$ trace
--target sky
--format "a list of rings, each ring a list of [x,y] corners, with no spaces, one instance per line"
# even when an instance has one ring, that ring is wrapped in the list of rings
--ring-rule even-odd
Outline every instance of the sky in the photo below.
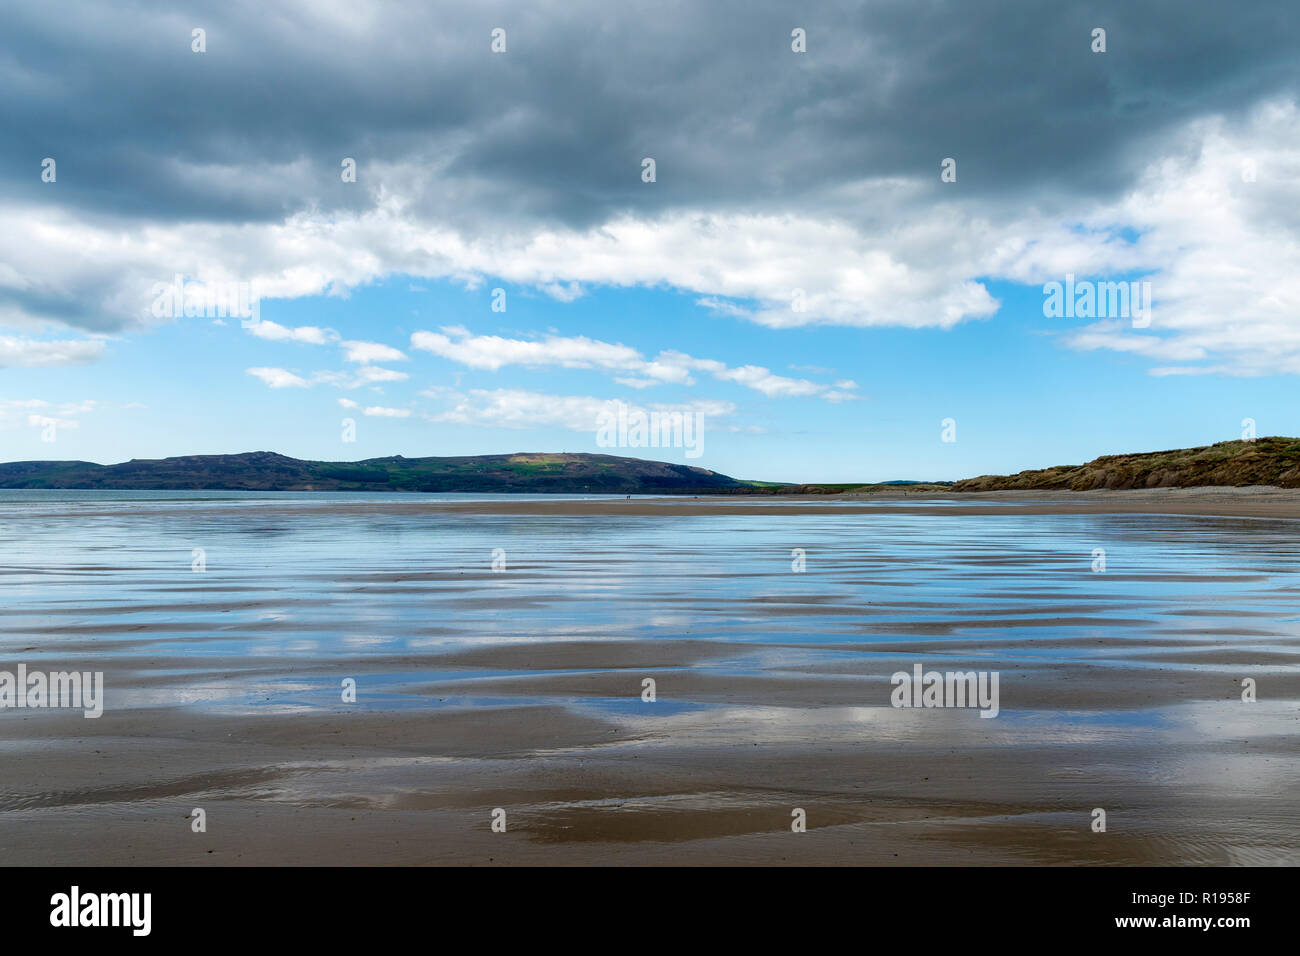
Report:
[[[943,480],[1261,435],[1300,435],[1300,42],[1300,19],[1283,3],[1137,1],[1063,5],[1023,2],[585,2],[355,2],[69,3],[4,5],[0,71],[0,460],[120,460],[263,450],[321,460],[567,451],[659,458],[742,477],[784,481]],[[699,448],[601,444],[599,420],[614,404],[695,417]],[[1053,283],[1078,308],[1049,307]],[[236,307],[202,311],[222,295]]]

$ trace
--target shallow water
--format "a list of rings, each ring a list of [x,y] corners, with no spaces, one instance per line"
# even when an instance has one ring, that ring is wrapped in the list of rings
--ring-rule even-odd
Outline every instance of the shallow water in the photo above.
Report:
[[[0,491],[0,668],[104,671],[108,715],[175,707],[200,716],[279,721],[342,713],[467,714],[546,705],[615,729],[619,739],[592,751],[589,740],[510,746],[524,754],[615,753],[618,747],[806,746],[830,743],[925,750],[1043,751],[1042,761],[1018,768],[1029,814],[1051,813],[1063,778],[1051,748],[1073,748],[1126,768],[1128,793],[1166,775],[1170,784],[1142,797],[1144,813],[1204,797],[1202,829],[1223,800],[1258,800],[1268,826],[1240,835],[1242,806],[1220,842],[1146,850],[1133,858],[1221,862],[1292,860],[1300,764],[1294,751],[1300,646],[1300,541],[1294,521],[1158,515],[884,514],[868,500],[852,514],[753,514],[581,515],[459,513],[441,505],[493,496]],[[890,708],[890,675],[919,662],[927,669],[1000,671],[1000,715],[983,721],[974,710],[938,712]],[[696,790],[676,794],[646,819],[699,809],[701,826],[755,784],[739,764],[724,801],[701,808]],[[372,768],[349,780],[350,799],[419,791]],[[1034,863],[1082,859],[1078,850],[1024,852]],[[1244,678],[1257,682],[1259,702],[1240,701]],[[540,841],[560,839],[536,807]],[[357,680],[356,703],[341,700],[342,679]],[[640,699],[647,675],[658,683],[654,705]],[[839,794],[835,818],[855,825]],[[636,840],[674,838],[651,828]]]
[[[170,659],[176,678],[211,656],[323,661],[566,639],[645,641],[684,638],[784,647],[777,665],[833,659],[834,647],[909,640],[939,653],[950,643],[1004,646],[1027,659],[1111,660],[1117,651],[1099,640],[1125,639],[1124,664],[1205,648],[1294,655],[1300,631],[1300,539],[1291,524],[1252,519],[1121,515],[948,516],[877,514],[865,503],[861,515],[628,516],[466,515],[437,511],[439,502],[492,496],[428,496],[427,514],[336,513],[332,501],[359,502],[343,494],[2,492],[0,496],[0,651],[32,661],[74,653],[86,666],[109,667],[119,655],[147,653]],[[1097,548],[1105,549],[1105,572],[1094,571]],[[826,654],[799,654],[798,645],[818,645]],[[81,515],[67,503],[93,505],[94,515]],[[364,501],[411,500],[410,495],[384,495]]]

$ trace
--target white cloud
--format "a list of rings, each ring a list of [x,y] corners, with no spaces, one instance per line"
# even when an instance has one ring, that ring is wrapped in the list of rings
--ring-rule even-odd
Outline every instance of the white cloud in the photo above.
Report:
[[[1262,107],[1244,129],[1229,129],[1222,119],[1210,118],[1192,126],[1171,156],[1152,164],[1137,189],[1113,208],[1100,212],[1096,220],[1127,224],[1142,234],[1134,250],[1142,265],[1157,271],[1143,279],[1150,282],[1154,301],[1149,328],[1134,329],[1131,322],[1099,321],[1067,336],[1068,344],[1081,350],[1106,349],[1139,355],[1160,363],[1207,363],[1156,366],[1152,374],[1300,374],[1300,213],[1300,113],[1293,102]],[[1246,181],[1242,174],[1253,163],[1256,181]]]
[[[601,368],[634,369],[644,364],[640,353],[630,347],[602,342],[582,336],[566,338],[552,336],[540,341],[509,339],[496,336],[472,336],[462,327],[447,327],[440,333],[417,331],[411,335],[411,347],[439,355],[469,367],[495,371],[506,365],[544,366],[555,365],[572,368]]]
[[[556,294],[593,286],[664,286],[692,293],[728,320],[748,320],[775,327],[809,325],[940,327],[993,315],[999,306],[984,283],[994,279],[1037,285],[1066,275],[1108,277],[1149,272],[1156,303],[1149,330],[1073,329],[1055,319],[1067,345],[1132,352],[1168,369],[1187,362],[1230,374],[1300,373],[1300,120],[1293,99],[1266,104],[1239,126],[1211,117],[1184,126],[1139,182],[1117,201],[1092,204],[1067,220],[1028,205],[935,200],[934,178],[868,180],[836,190],[837,204],[811,202],[787,215],[682,209],[648,217],[626,214],[583,230],[549,228],[508,234],[458,232],[441,220],[420,220],[399,176],[361,213],[297,214],[277,223],[162,223],[135,230],[66,208],[6,204],[0,214],[0,323],[27,327],[48,321],[48,310],[24,312],[26,301],[62,300],[60,290],[76,290],[78,324],[107,330],[152,324],[150,290],[158,278],[159,250],[167,250],[169,268],[206,282],[248,281],[264,299],[337,294],[395,273],[478,284],[487,276]],[[446,331],[425,343],[474,368],[535,361],[591,363],[639,384],[658,378],[635,365],[619,368],[619,347],[590,341],[589,352],[542,342],[465,342]],[[798,388],[741,367],[734,380],[784,394]],[[294,341],[329,341],[328,331],[283,330]],[[1240,169],[1247,160],[1256,164],[1257,181],[1243,182]],[[281,334],[264,320],[262,337]]]
[[[407,359],[406,355],[398,349],[379,343],[359,341],[345,341],[341,343],[344,350],[346,361],[355,363],[366,364],[374,362],[381,362],[402,361]]]
[[[732,317],[749,319],[752,315],[752,310],[713,296],[696,299],[696,304],[709,309],[715,313]]]
[[[409,417],[412,412],[408,409],[391,408],[379,406],[371,406],[364,409],[363,414],[367,416],[376,417],[403,418]]]
[[[29,426],[34,427],[44,427],[53,425],[59,428],[78,428],[80,423],[74,419],[64,419],[47,417],[35,414],[30,414],[27,421]]]
[[[256,377],[272,388],[299,387],[308,387],[309,383],[302,378],[282,368],[256,367],[245,370],[247,374]]]
[[[539,427],[559,427],[580,432],[594,432],[602,414],[608,410],[611,400],[585,396],[561,396],[511,389],[472,390],[466,395],[456,395],[454,408],[438,414],[426,416],[432,421],[471,425],[523,429]],[[735,406],[727,402],[708,400],[682,404],[657,404],[646,406],[649,410],[691,412],[722,419],[735,411]]]
[[[346,398],[340,398],[336,400],[340,406],[344,408],[353,409],[359,407],[359,403]]]
[[[718,304],[731,299],[759,305],[737,312],[774,327],[824,322],[852,325],[944,326],[994,312],[997,303],[971,275],[980,275],[993,229],[976,227],[959,208],[934,208],[921,213],[904,206],[907,190],[879,189],[884,207],[863,212],[903,223],[883,233],[861,231],[850,223],[815,215],[747,215],[686,210],[644,219],[625,216],[586,230],[545,230],[518,236],[464,236],[443,225],[411,218],[406,200],[396,192],[386,193],[376,206],[358,214],[296,214],[277,224],[187,223],[151,226],[148,237],[78,217],[71,210],[9,206],[0,211],[0,261],[11,260],[16,274],[51,275],[52,281],[97,293],[96,308],[117,326],[149,325],[158,248],[168,248],[177,267],[202,282],[247,281],[263,300],[339,293],[397,272],[476,284],[489,274],[517,284],[568,294],[586,285],[665,286],[702,293]],[[328,330],[297,333],[263,319],[261,335],[322,343],[332,338]],[[795,287],[807,290],[807,310],[798,313],[788,307]],[[40,230],[19,229],[34,220],[43,223]],[[0,314],[0,322],[22,317]],[[80,254],[91,247],[95,258]]]
[[[323,370],[314,372],[309,380],[280,368],[253,368],[246,370],[248,374],[256,376],[272,387],[311,387],[317,383],[350,390],[383,382],[406,381],[410,376],[406,373],[375,366],[364,366],[353,372]]]
[[[49,341],[0,336],[0,367],[53,367],[88,363],[99,359],[104,354],[104,341],[95,339]]]
[[[90,413],[97,409],[98,403],[92,399],[78,402],[51,402],[39,399],[0,400],[0,428],[7,429],[23,427],[44,427],[52,424],[59,428],[79,428],[78,416]]]
[[[375,366],[364,366],[356,370],[355,384],[353,387],[380,382],[388,382],[405,381],[410,377],[407,373]]]
[[[830,386],[806,380],[778,376],[765,367],[750,365],[733,369],[716,360],[696,358],[678,351],[664,351],[648,361],[637,350],[621,344],[611,344],[583,336],[571,337],[550,336],[537,341],[473,335],[461,327],[446,327],[440,332],[417,331],[411,335],[412,347],[439,355],[469,367],[494,371],[508,365],[541,366],[553,365],[570,368],[588,368],[631,373],[615,376],[615,382],[638,389],[666,383],[693,385],[692,371],[708,373],[718,380],[732,382],[756,390],[769,397],[828,397],[833,391]],[[856,387],[853,382],[837,383],[837,397]]]
[[[273,341],[292,341],[306,344],[325,345],[337,340],[339,335],[332,330],[309,326],[289,328],[268,320],[261,320],[247,327],[255,337]]]
[[[543,292],[558,301],[565,302],[575,301],[583,295],[584,291],[578,283],[571,282],[566,284],[555,282],[541,286]]]
[[[794,379],[777,375],[764,367],[751,365],[732,369],[720,369],[714,372],[715,377],[721,380],[735,382],[760,392],[770,397],[801,397],[813,395],[826,391],[825,386],[805,380]]]

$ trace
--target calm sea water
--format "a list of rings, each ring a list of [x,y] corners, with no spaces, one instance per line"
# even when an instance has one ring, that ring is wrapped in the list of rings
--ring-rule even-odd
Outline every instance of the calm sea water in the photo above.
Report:
[[[880,514],[864,501],[860,514],[589,516],[453,513],[438,505],[493,495],[0,491],[0,656],[130,672],[133,666],[172,673],[172,679],[118,695],[118,704],[248,705],[254,701],[325,707],[337,700],[336,681],[302,681],[297,664],[370,659],[408,662],[376,673],[394,693],[368,694],[366,706],[411,706],[402,684],[439,679],[438,656],[484,646],[586,640],[656,641],[674,638],[729,642],[755,651],[718,664],[768,674],[835,666],[836,648],[905,642],[938,652],[974,642],[1001,648],[1002,659],[1097,663],[1098,666],[1150,667],[1166,654],[1173,667],[1220,667],[1225,653],[1241,649],[1241,674],[1270,675],[1295,664],[1300,635],[1300,537],[1294,523],[1222,517]],[[224,668],[256,661],[263,675],[255,689],[194,690],[218,659]],[[1178,650],[1215,648],[1216,663],[1176,660]],[[1105,573],[1095,573],[1096,549],[1105,549]],[[795,571],[795,549],[803,549],[803,572]]]

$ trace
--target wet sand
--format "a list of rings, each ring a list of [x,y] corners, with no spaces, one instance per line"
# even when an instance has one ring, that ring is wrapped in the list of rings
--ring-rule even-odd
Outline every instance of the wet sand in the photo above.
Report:
[[[611,516],[860,514],[864,504],[881,514],[982,515],[1006,514],[1009,507],[1024,515],[1151,514],[1300,519],[1300,490],[1258,486],[1075,492],[1063,491],[1020,491],[949,493],[889,490],[860,494],[801,496],[597,497],[581,498],[565,496],[483,500],[444,501],[432,506],[417,495],[393,495],[379,502],[357,493],[358,501],[332,500],[328,505],[312,504],[309,493],[292,502],[279,501],[268,504],[261,512],[272,518],[324,506],[339,514],[425,514],[432,508],[451,515]],[[91,518],[116,513],[81,506],[62,514]],[[221,513],[223,507],[194,504],[192,511]]]
[[[102,718],[55,710],[0,710],[0,851],[9,864],[448,864],[1293,865],[1300,861],[1300,542],[1300,492],[1219,491],[903,496],[860,503],[781,499],[290,502],[0,506],[0,667],[103,669],[110,689]],[[992,720],[971,709],[891,708],[891,673],[924,669],[998,671],[1002,711]],[[191,572],[190,549],[206,545],[207,570]],[[341,679],[357,680],[358,703],[340,701]],[[1106,548],[1106,571],[1091,571],[1093,545]],[[1257,681],[1258,701],[1242,702],[1242,678]],[[1107,810],[1107,832],[1091,831],[1093,808]],[[207,832],[191,832],[193,808],[206,810]],[[807,550],[807,570],[791,571],[794,547]],[[791,832],[794,809],[806,811],[808,832]],[[499,545],[509,564],[493,573],[488,556]],[[506,833],[491,831],[493,809],[506,811]],[[656,701],[640,699],[645,677],[656,680]]]

